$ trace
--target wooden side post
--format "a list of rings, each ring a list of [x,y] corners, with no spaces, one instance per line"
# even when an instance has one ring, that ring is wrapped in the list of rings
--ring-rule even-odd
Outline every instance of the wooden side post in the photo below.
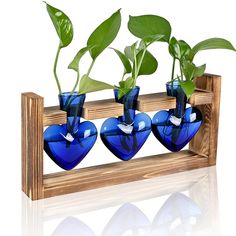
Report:
[[[43,98],[33,93],[23,93],[22,96],[22,189],[25,194],[33,200],[37,200],[43,198],[43,125],[44,103]]]
[[[189,149],[197,153],[207,157],[209,161],[208,160],[209,165],[215,165],[216,163],[217,148],[218,134],[219,119],[220,105],[221,81],[221,76],[216,75],[204,74],[203,76],[196,79],[195,82],[198,89],[206,90],[213,93],[212,103],[210,104],[195,106],[202,111],[203,119],[203,125],[190,143]]]

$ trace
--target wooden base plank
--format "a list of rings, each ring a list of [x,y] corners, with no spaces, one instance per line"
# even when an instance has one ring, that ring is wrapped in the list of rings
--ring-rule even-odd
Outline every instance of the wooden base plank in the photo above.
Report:
[[[103,187],[151,178],[153,177],[165,175],[198,168],[207,167],[208,165],[208,160],[204,157],[188,150],[186,150],[176,153],[169,153],[134,159],[128,162],[121,162],[91,167],[64,172],[62,172],[44,175],[44,198],[65,194]]]

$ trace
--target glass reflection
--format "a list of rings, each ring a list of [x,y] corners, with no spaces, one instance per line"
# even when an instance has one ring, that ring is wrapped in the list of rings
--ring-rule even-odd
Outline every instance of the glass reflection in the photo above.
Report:
[[[68,217],[62,221],[53,233],[52,236],[66,236],[64,235],[72,236],[76,236],[80,235],[87,236],[95,236],[95,235],[91,229],[88,226],[78,219],[74,217]]]
[[[216,176],[215,166],[161,177],[148,180],[135,182],[111,187],[84,192],[32,202],[23,195],[22,198],[22,228],[24,236],[34,235],[43,236],[60,236],[64,235],[99,236],[174,236],[193,235],[204,236],[219,235],[218,223],[218,202]],[[52,225],[53,230],[43,230],[45,224]],[[54,227],[55,221],[58,221]]]

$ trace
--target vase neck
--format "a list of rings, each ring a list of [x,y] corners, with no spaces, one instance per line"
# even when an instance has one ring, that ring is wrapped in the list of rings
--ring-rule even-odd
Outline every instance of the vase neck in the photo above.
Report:
[[[139,93],[139,87],[135,87],[135,88],[131,90],[125,95],[122,98],[118,99],[118,90],[114,90],[116,103],[117,102],[122,103],[124,107],[124,115],[119,117],[120,121],[128,125],[130,125],[134,123],[136,107],[138,97]]]
[[[178,82],[179,81],[174,81],[173,83],[171,82],[167,83],[166,87],[167,89],[167,95],[170,96],[176,97],[176,108],[171,110],[173,113],[173,115],[179,118],[182,118],[184,116],[186,107],[187,98],[182,88]]]
[[[82,114],[84,102],[85,100],[85,96],[84,94],[80,95],[77,93],[70,94],[69,92],[67,93],[62,93],[59,97],[60,109],[66,112],[67,112],[67,126],[68,132],[70,132],[72,134],[76,132],[77,132],[79,123],[80,123],[80,118]]]

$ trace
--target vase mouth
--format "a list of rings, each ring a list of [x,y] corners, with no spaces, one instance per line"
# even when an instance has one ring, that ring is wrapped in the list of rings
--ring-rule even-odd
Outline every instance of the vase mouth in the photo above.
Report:
[[[84,103],[86,96],[85,94],[80,94],[77,92],[72,92],[74,93],[68,92],[63,92],[63,93],[58,95],[60,107],[61,110],[66,111],[70,113],[74,113],[69,110],[73,110],[77,105],[77,104],[81,104],[80,106],[82,107]]]
[[[175,87],[180,86],[179,80],[174,80],[173,82],[171,81],[167,82],[166,85],[168,87],[172,86],[170,87],[172,87],[173,84],[174,87],[177,86]],[[185,83],[187,81],[185,80],[181,82]]]
[[[75,96],[85,96],[85,94],[80,94],[77,92],[72,92],[74,93],[68,92],[63,92],[57,96],[62,97]]]
[[[136,90],[140,90],[140,87],[138,86],[133,87],[135,88],[130,89],[130,91]],[[114,91],[118,91],[117,87],[116,89],[115,87]]]

